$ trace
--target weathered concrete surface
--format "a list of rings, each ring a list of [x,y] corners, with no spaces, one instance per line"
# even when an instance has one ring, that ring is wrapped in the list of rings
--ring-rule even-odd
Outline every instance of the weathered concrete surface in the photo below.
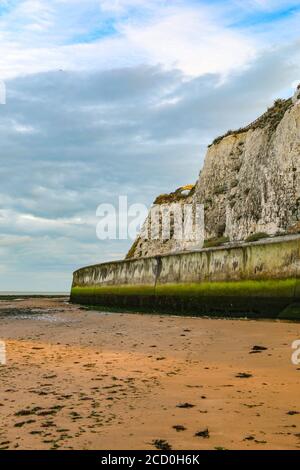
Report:
[[[290,305],[300,302],[300,286],[299,282],[300,264],[300,235],[281,237],[259,242],[188,252],[107,263],[83,268],[74,273],[71,301],[84,304],[114,307],[142,309],[172,313],[191,314],[230,315],[234,316],[247,315],[252,316],[275,317]]]

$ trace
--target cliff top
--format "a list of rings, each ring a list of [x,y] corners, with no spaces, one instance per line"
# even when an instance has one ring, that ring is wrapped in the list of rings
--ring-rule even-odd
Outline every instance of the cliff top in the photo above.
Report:
[[[179,188],[175,191],[168,194],[162,194],[157,197],[154,202],[154,204],[159,204],[157,205],[165,204],[169,204],[173,202],[177,202],[184,199],[189,196],[193,194],[195,189],[195,185],[193,184],[189,184],[191,185],[186,185]]]
[[[263,128],[268,127],[271,132],[275,131],[280,122],[288,109],[292,106],[292,98],[287,99],[278,99],[274,102],[273,106],[269,108],[265,113],[246,127],[240,128],[234,131],[230,130],[225,134],[216,138],[209,147],[216,144],[220,143],[225,137],[232,135],[237,135],[246,132],[250,130],[254,130],[258,128]]]

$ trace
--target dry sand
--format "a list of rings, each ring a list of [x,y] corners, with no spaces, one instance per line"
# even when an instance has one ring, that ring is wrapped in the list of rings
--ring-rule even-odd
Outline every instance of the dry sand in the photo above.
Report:
[[[168,316],[92,312],[67,303],[60,299],[44,299],[0,302],[0,340],[6,341],[7,365],[0,366],[0,449],[155,449],[154,441],[165,441],[174,449],[300,449],[300,369],[291,362],[291,343],[300,337],[300,324],[279,322],[188,318]],[[256,345],[268,348],[255,354],[250,351]]]

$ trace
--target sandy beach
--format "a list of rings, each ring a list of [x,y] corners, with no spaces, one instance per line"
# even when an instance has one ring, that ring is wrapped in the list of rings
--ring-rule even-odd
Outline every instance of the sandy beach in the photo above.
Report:
[[[284,322],[208,319],[153,315],[106,313],[91,311],[67,303],[67,299],[58,298],[24,299],[0,301],[0,340],[5,341],[7,364],[0,366],[0,449],[7,449],[207,449],[300,449],[300,367],[291,363],[292,342],[300,338],[300,324]]]

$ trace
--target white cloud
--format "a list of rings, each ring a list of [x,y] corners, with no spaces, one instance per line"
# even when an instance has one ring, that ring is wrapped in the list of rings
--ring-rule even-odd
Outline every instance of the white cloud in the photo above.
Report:
[[[116,13],[123,13],[131,8],[140,8],[153,9],[154,6],[158,6],[159,4],[164,3],[160,0],[151,0],[151,2],[148,0],[100,0],[99,2],[102,10],[104,11]]]
[[[88,25],[80,25],[80,18],[74,18],[73,23],[65,16],[71,12],[63,8],[65,2],[54,2],[50,8],[44,0],[28,0],[23,2],[0,21],[1,32],[0,53],[0,67],[2,78],[25,74],[58,69],[71,70],[78,70],[95,68],[108,69],[147,63],[155,65],[158,63],[169,68],[177,67],[189,76],[214,72],[226,73],[234,68],[238,68],[249,62],[255,54],[257,47],[256,41],[241,31],[232,30],[225,25],[217,10],[201,5],[190,7],[189,3],[175,2],[173,6],[161,1],[156,1],[146,8],[149,13],[122,17],[115,13],[115,18],[108,17],[114,22],[115,33],[85,44],[84,37],[89,34]],[[114,9],[125,9],[132,6],[144,8],[149,2],[135,0],[118,2],[103,2],[99,5],[111,14]],[[82,40],[78,43],[74,42],[75,30],[82,31]],[[101,22],[105,21],[99,8],[99,26],[101,31]],[[70,0],[69,9],[72,4],[77,8],[78,4],[77,0]],[[94,6],[94,0],[88,0],[87,5]],[[96,28],[97,20],[89,27]],[[80,6],[82,15],[84,15],[84,8]]]
[[[269,12],[284,8],[291,8],[299,5],[299,0],[233,0],[233,3],[237,6],[241,8],[248,9],[259,10]]]
[[[24,244],[33,240],[31,237],[23,235],[10,235],[6,234],[4,235],[0,235],[0,246],[3,247],[13,247],[17,245],[19,245],[23,246]]]
[[[32,134],[36,133],[36,129],[32,126],[19,123],[18,122],[13,120],[12,123],[12,128],[16,133],[25,134]]]
[[[171,9],[161,18],[143,25],[133,24],[126,24],[121,29],[124,36],[131,46],[145,55],[147,61],[153,64],[159,63],[169,68],[178,68],[187,75],[194,76],[210,73],[216,73],[225,74],[233,69],[238,69],[253,59],[256,49],[254,40],[241,33],[229,29],[217,23],[207,11]]]
[[[97,68],[102,70],[146,64],[155,65],[159,64],[170,69],[176,67],[186,74],[193,76],[209,73],[220,73],[224,75],[249,64],[262,49],[278,42],[278,32],[293,39],[297,31],[297,26],[293,19],[283,19],[271,27],[259,29],[238,27],[239,22],[254,10],[269,12],[281,8],[295,5],[296,1],[268,0],[236,0],[214,3],[177,0],[170,2],[159,0],[87,0],[83,2],[76,0],[54,0],[50,3],[45,0],[23,0],[0,18],[0,76],[4,78],[53,70],[84,70]],[[107,26],[113,29],[105,33]],[[292,27],[288,27],[290,20]]]
[[[62,233],[72,235],[72,232],[78,231],[82,227],[84,228],[88,226],[95,227],[97,221],[96,217],[92,217],[87,215],[83,216],[75,216],[68,218],[61,218],[49,219],[51,218],[37,216],[29,213],[22,213],[7,209],[0,209],[0,225],[3,231],[10,229],[13,229],[22,233],[31,233],[29,234],[42,233],[49,234],[55,232],[56,234]]]

